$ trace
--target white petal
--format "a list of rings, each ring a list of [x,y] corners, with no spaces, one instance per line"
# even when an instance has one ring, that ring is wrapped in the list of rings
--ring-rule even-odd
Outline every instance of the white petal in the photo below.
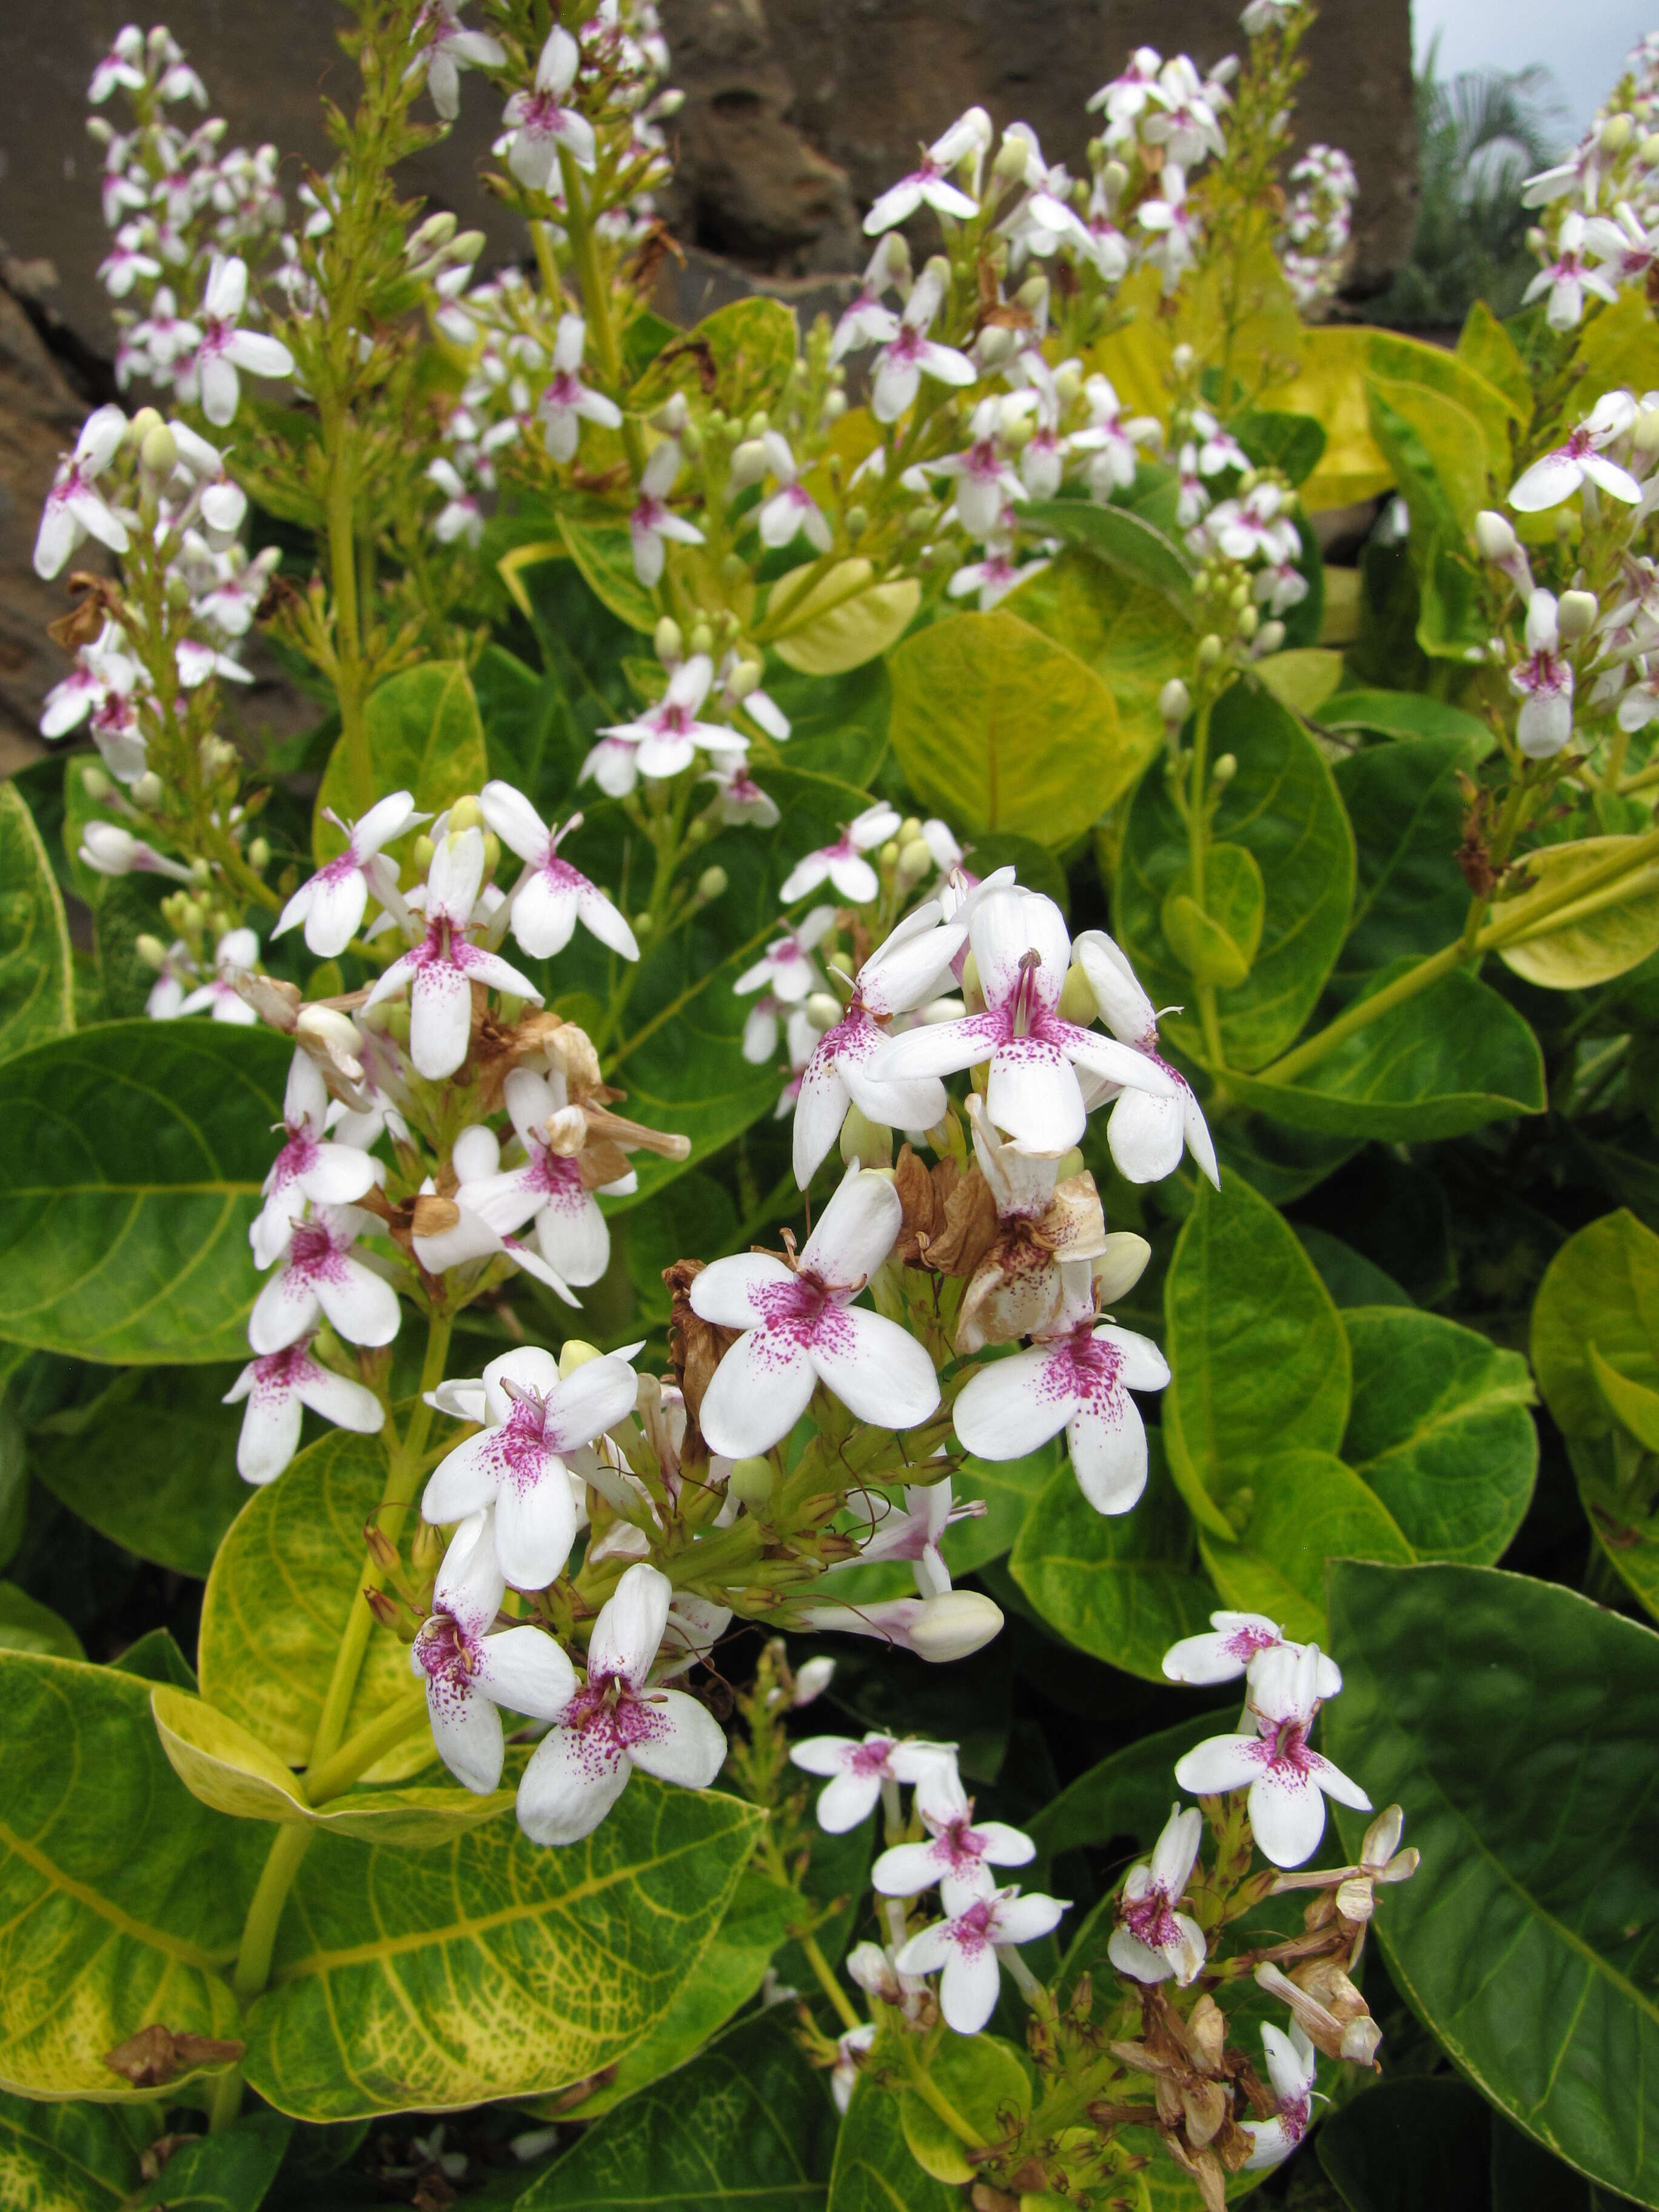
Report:
[[[1141,1942],[1127,1927],[1115,1928],[1108,1942],[1108,1955],[1112,1964],[1120,1972],[1143,1984],[1155,1984],[1172,1977],[1175,1972],[1174,1963],[1169,1957]]]
[[[700,1429],[713,1451],[733,1459],[762,1454],[787,1437],[810,1402],[817,1376],[806,1350],[782,1333],[762,1328],[748,1331],[725,1353],[705,1393],[698,1419]]]
[[[453,1534],[434,1582],[434,1605],[451,1613],[470,1636],[479,1637],[494,1623],[506,1590],[495,1556],[491,1515],[481,1510],[465,1518]]]
[[[582,1839],[599,1826],[625,1786],[633,1767],[630,1758],[595,1737],[556,1725],[537,1747],[520,1783],[516,1810],[520,1827],[532,1841],[544,1845],[564,1845]]]
[[[816,1170],[836,1142],[847,1111],[850,1094],[832,1055],[820,1041],[803,1073],[796,1104],[793,1133],[793,1168],[798,1188],[806,1190]]]
[[[504,1756],[504,1737],[500,1717],[489,1699],[476,1689],[457,1693],[444,1685],[428,1688],[428,1708],[434,1745],[445,1765],[465,1788],[477,1795],[489,1795],[500,1781]]]
[[[307,947],[320,958],[333,958],[343,952],[361,925],[368,902],[368,884],[361,870],[355,868],[338,877],[319,875],[310,884],[304,936]]]
[[[362,1434],[376,1434],[385,1426],[386,1409],[374,1393],[361,1382],[313,1364],[313,1370],[301,1377],[296,1394],[301,1402],[335,1425]]]
[[[1038,954],[1042,980],[1050,1007],[1056,1002],[1070,963],[1071,946],[1063,916],[1052,899],[1016,887],[981,898],[969,921],[969,938],[987,1004],[998,1006],[1012,995],[1019,983],[1022,961],[1033,950]]]
[[[1277,1770],[1260,1775],[1250,1789],[1248,1803],[1250,1823],[1258,1846],[1270,1861],[1283,1868],[1299,1866],[1313,1855],[1322,1836],[1325,1824],[1324,1797],[1312,1777],[1285,1778]]]
[[[574,933],[578,910],[576,889],[567,883],[555,881],[545,871],[537,869],[527,877],[513,899],[512,926],[514,936],[526,953],[539,958],[550,957],[562,951]]]
[[[354,1344],[376,1347],[392,1341],[399,1329],[401,1311],[397,1293],[390,1283],[356,1260],[348,1257],[343,1261],[340,1280],[323,1279],[317,1286],[317,1301],[338,1333]]]
[[[771,1254],[752,1252],[724,1257],[709,1263],[692,1281],[689,1295],[692,1310],[700,1318],[724,1328],[751,1329],[765,1310],[754,1296],[758,1290],[792,1280],[790,1268]]]
[[[886,1176],[854,1169],[848,1170],[800,1255],[800,1267],[831,1285],[851,1285],[872,1276],[887,1258],[902,1224],[902,1206],[893,1182]]]
[[[1030,1036],[1000,1046],[993,1055],[985,1103],[992,1121],[1021,1147],[1035,1152],[1060,1154],[1080,1141],[1086,1121],[1081,1091],[1072,1063],[1054,1047]]]
[[[472,1005],[469,984],[461,971],[448,962],[433,962],[418,970],[411,985],[410,1053],[417,1071],[430,1080],[438,1080],[455,1072],[465,1060],[470,1041]]]
[[[365,1195],[379,1181],[375,1163],[365,1152],[346,1145],[327,1142],[319,1146],[313,1163],[298,1179],[300,1189],[313,1202],[325,1205],[347,1205]]]
[[[1066,1903],[1040,1893],[1004,1899],[995,1908],[993,1926],[997,1942],[1020,1945],[1037,1939],[1055,1929],[1067,1907]]]
[[[541,1207],[536,1217],[536,1238],[544,1258],[568,1284],[580,1286],[595,1283],[605,1274],[610,1258],[611,1242],[607,1223],[592,1194],[576,1186],[556,1194]]]
[[[1157,1097],[1139,1089],[1127,1089],[1119,1097],[1108,1121],[1108,1139],[1113,1162],[1127,1180],[1136,1184],[1160,1181],[1174,1172],[1180,1164],[1184,1143],[1183,1103],[1181,1100]]]
[[[434,1525],[447,1525],[495,1505],[498,1484],[495,1440],[488,1434],[464,1440],[441,1462],[429,1478],[422,1497],[422,1510],[423,1519]]]
[[[527,862],[539,862],[550,844],[549,830],[527,798],[512,785],[498,779],[487,781],[479,794],[479,807],[488,825],[517,856]]]
[[[631,1753],[635,1765],[661,1780],[698,1790],[710,1787],[721,1769],[727,1750],[726,1735],[714,1717],[698,1699],[678,1691],[651,1692],[647,1709],[661,1725],[659,1730],[632,1745]]]
[[[570,1482],[562,1462],[550,1455],[538,1478],[525,1484],[508,1477],[499,1484],[495,1510],[495,1544],[500,1569],[511,1588],[532,1592],[546,1589],[563,1570],[576,1534],[576,1517]]]
[[[264,1285],[249,1316],[248,1334],[251,1347],[257,1354],[266,1355],[285,1348],[313,1327],[318,1310],[318,1299],[313,1289],[290,1268],[283,1267]]]
[[[994,1950],[988,1946],[969,1954],[954,1948],[945,1965],[940,1981],[939,2005],[947,2023],[959,2035],[974,2035],[984,2029],[994,2011],[1000,1992],[1000,1966]]]
[[[591,1636],[588,1658],[590,1680],[597,1675],[615,1676],[637,1687],[644,1684],[665,1632],[672,1589],[665,1576],[646,1563],[629,1567],[601,1610]]]
[[[878,1314],[848,1307],[841,1313],[839,1328],[820,1332],[811,1348],[811,1363],[828,1388],[860,1421],[896,1431],[912,1427],[927,1419],[939,1407],[939,1390],[933,1360],[921,1344],[900,1325]]]
[[[243,1480],[260,1486],[275,1479],[288,1466],[299,1445],[302,1419],[301,1401],[297,1392],[261,1388],[256,1382],[248,1395],[238,1443],[237,1469]]]
[[[1141,1497],[1147,1478],[1147,1445],[1142,1419],[1126,1390],[1119,1390],[1079,1407],[1068,1425],[1067,1437],[1071,1462],[1083,1495],[1098,1514],[1115,1515],[1129,1511]]]
[[[976,1456],[999,1461],[1021,1458],[1064,1429],[1077,1408],[1078,1400],[1070,1389],[1056,1387],[1065,1377],[1048,1347],[1036,1346],[997,1360],[975,1373],[956,1401],[952,1416],[956,1432],[967,1450]]]
[[[1262,1770],[1262,1752],[1259,1738],[1231,1734],[1205,1740],[1178,1760],[1174,1770],[1176,1784],[1194,1796],[1216,1795],[1255,1784]]]
[[[625,1358],[610,1355],[586,1362],[559,1384],[549,1410],[549,1428],[556,1437],[559,1449],[567,1450],[591,1441],[632,1413],[638,1399],[638,1379]]]
[[[554,1638],[536,1626],[526,1626],[506,1630],[483,1638],[480,1646],[481,1665],[474,1679],[495,1702],[530,1717],[554,1720],[562,1712],[576,1689],[576,1677],[570,1661]]]

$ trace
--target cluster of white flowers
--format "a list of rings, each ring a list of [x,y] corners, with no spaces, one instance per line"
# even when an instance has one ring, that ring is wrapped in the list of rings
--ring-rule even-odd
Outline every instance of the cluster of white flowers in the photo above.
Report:
[[[1217,561],[1246,569],[1254,604],[1269,615],[1254,641],[1258,652],[1276,650],[1285,634],[1279,619],[1307,596],[1309,582],[1297,564],[1302,549],[1291,490],[1276,472],[1255,469],[1237,441],[1206,408],[1194,404],[1177,410],[1179,489],[1176,518],[1185,530],[1187,548],[1200,563]]]
[[[959,1774],[956,1746],[870,1732],[861,1740],[826,1735],[794,1742],[789,1756],[805,1772],[828,1778],[815,1808],[819,1826],[832,1835],[852,1830],[880,1807],[889,1842],[870,1875],[888,1940],[860,1943],[847,1959],[848,1973],[866,1994],[911,2021],[924,2022],[934,2007],[959,2035],[986,2027],[999,2000],[1000,1964],[1024,1990],[1033,1982],[1016,1948],[1052,1932],[1066,1901],[1000,1884],[995,1869],[1028,1865],[1037,1855],[1033,1838],[1005,1823],[979,1819]],[[1173,1682],[1212,1685],[1243,1678],[1247,1701],[1240,1731],[1203,1741],[1176,1765],[1177,1785],[1205,1797],[1243,1790],[1254,1841],[1275,1869],[1298,1869],[1316,1852],[1323,1832],[1326,1796],[1369,1813],[1368,1796],[1308,1742],[1320,1705],[1341,1691],[1340,1670],[1315,1646],[1294,1644],[1265,1615],[1216,1612],[1208,1632],[1183,1639],[1166,1654],[1163,1670]],[[1108,1950],[1112,1966],[1133,1983],[1190,1984],[1205,1968],[1210,1949],[1200,1923],[1184,1910],[1205,1826],[1201,1810],[1176,1805],[1147,1861],[1132,1867],[1121,1886]],[[1284,2161],[1310,2123],[1316,2045],[1332,2057],[1370,2063],[1381,2038],[1358,1995],[1340,2014],[1271,1965],[1256,1978],[1291,2007],[1288,2031],[1266,2025],[1262,2039],[1275,2108],[1270,2117],[1241,2123],[1254,2142],[1246,2170],[1267,2170]],[[1340,1889],[1341,1911],[1357,1923],[1370,1917],[1373,1887],[1409,1879],[1419,1862],[1415,1850],[1400,1851],[1401,1810],[1391,1806],[1366,1831],[1358,1865],[1313,1875],[1282,1875],[1277,1887]],[[879,2027],[873,2021],[841,2036],[831,2087],[842,2111]],[[913,1902],[937,1887],[943,1917],[908,1933]],[[914,1789],[913,1818],[906,1824],[901,1786]]]
[[[1541,224],[1528,235],[1541,265],[1524,296],[1547,299],[1547,319],[1557,331],[1573,330],[1584,315],[1587,295],[1612,304],[1624,286],[1645,286],[1659,257],[1659,49],[1650,36],[1631,54],[1623,79],[1595,117],[1585,137],[1564,161],[1528,179],[1522,195],[1524,204],[1541,210]]]
[[[1481,556],[1502,575],[1525,616],[1520,646],[1495,635],[1486,650],[1492,660],[1507,666],[1510,685],[1522,701],[1516,741],[1528,758],[1551,758],[1564,750],[1573,737],[1578,678],[1593,678],[1584,708],[1589,720],[1613,713],[1626,733],[1641,729],[1659,713],[1659,579],[1650,559],[1633,551],[1634,540],[1659,504],[1659,391],[1640,397],[1621,389],[1604,395],[1561,444],[1525,469],[1508,494],[1508,507],[1522,517],[1547,513],[1577,500],[1584,528],[1612,527],[1626,539],[1613,588],[1604,595],[1583,586],[1583,575],[1560,595],[1536,587],[1527,554],[1507,517],[1486,510],[1476,518],[1475,539]]]
[[[1279,261],[1299,310],[1306,318],[1316,319],[1329,306],[1346,273],[1352,232],[1352,210],[1358,189],[1357,175],[1349,156],[1340,149],[1316,143],[1290,168],[1289,189],[1279,246]]]

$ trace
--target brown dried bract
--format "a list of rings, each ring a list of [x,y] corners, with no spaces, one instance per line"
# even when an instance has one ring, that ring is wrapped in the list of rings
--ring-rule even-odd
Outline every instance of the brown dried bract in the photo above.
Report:
[[[594,1093],[614,1097],[603,1085],[597,1051],[584,1030],[549,1009],[532,1009],[511,1026],[501,1026],[488,1012],[475,1024],[471,1052],[478,1089],[478,1109],[483,1114],[500,1109],[505,1078],[516,1066],[532,1057],[544,1054],[550,1066],[563,1076],[569,1100],[579,1103]]]
[[[46,624],[48,635],[66,652],[73,653],[81,647],[95,641],[107,621],[118,620],[122,611],[118,597],[109,580],[88,572],[74,571],[67,580],[67,589],[77,598],[72,610]]]
[[[701,1405],[718,1364],[740,1333],[709,1323],[696,1314],[690,1304],[690,1287],[705,1263],[684,1258],[663,1271],[663,1279],[671,1294],[672,1307],[668,1334],[669,1354],[686,1407],[686,1431],[681,1445],[681,1466],[705,1462],[709,1455],[697,1423]]]
[[[894,1173],[895,1186],[902,1204],[902,1224],[895,1250],[905,1265],[933,1265],[927,1255],[931,1241],[945,1231],[949,1202],[962,1177],[956,1161],[944,1158],[929,1169],[908,1143],[902,1147]]]
[[[179,2075],[199,2066],[228,2064],[240,2061],[246,2046],[238,2040],[212,2039],[188,2031],[174,2032],[160,2021],[149,2023],[104,2055],[102,2064],[137,2087],[162,2087]]]
[[[935,1272],[954,1276],[970,1276],[997,1241],[1000,1227],[994,1199],[979,1166],[975,1164],[957,1180],[945,1199],[943,1224],[938,1233],[929,1237],[924,1250],[925,1264]]]

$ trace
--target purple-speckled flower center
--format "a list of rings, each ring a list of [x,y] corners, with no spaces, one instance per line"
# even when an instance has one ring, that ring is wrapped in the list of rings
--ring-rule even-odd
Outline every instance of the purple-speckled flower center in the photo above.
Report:
[[[526,1171],[532,1188],[556,1200],[566,1200],[582,1193],[580,1167],[575,1158],[555,1152],[548,1145],[538,1140],[532,1146]]]
[[[547,1402],[540,1394],[526,1389],[516,1392],[507,1419],[491,1431],[492,1450],[500,1480],[510,1482],[520,1494],[532,1490],[548,1471],[548,1461],[557,1454],[557,1435],[549,1426]]]
[[[762,1327],[801,1348],[817,1344],[834,1349],[850,1350],[852,1332],[842,1316],[842,1306],[849,1292],[838,1291],[809,1271],[804,1270],[786,1281],[761,1285],[752,1294],[753,1303],[762,1317]]]
[[[338,1280],[344,1276],[343,1254],[336,1246],[329,1230],[322,1224],[301,1223],[295,1226],[292,1234],[290,1265],[295,1272],[313,1279],[325,1278]]]
[[[315,1164],[319,1147],[307,1125],[302,1121],[299,1124],[287,1123],[289,1137],[272,1166],[273,1188],[280,1189],[307,1172]]]
[[[1277,1647],[1281,1639],[1275,1632],[1247,1626],[1234,1632],[1225,1638],[1224,1648],[1229,1656],[1245,1666],[1261,1651]]]
[[[959,1950],[969,1955],[976,1954],[995,1941],[993,1926],[994,1900],[977,1899],[951,1923],[951,1936]]]
[[[852,1775],[866,1778],[872,1776],[888,1778],[888,1759],[894,1747],[890,1740],[881,1739],[871,1742],[860,1743],[852,1747],[844,1759],[845,1771]]]
[[[1053,1363],[1067,1387],[1080,1399],[1099,1405],[1116,1398],[1120,1389],[1121,1354],[1109,1341],[1095,1336],[1093,1322],[1082,1322],[1056,1344]]]
[[[1280,2124],[1285,2136],[1292,2145],[1299,2143],[1310,2125],[1311,2101],[1310,2096],[1304,2095],[1280,2102],[1279,2109]]]
[[[1123,1924],[1134,1937],[1151,1950],[1162,1950],[1179,1942],[1179,1933],[1170,1898],[1161,1885],[1154,1884],[1139,1898],[1124,1902],[1122,1912]]]
[[[524,96],[520,126],[534,135],[557,135],[562,125],[564,115],[559,95],[551,92],[537,92]]]
[[[451,1614],[441,1611],[429,1617],[416,1637],[414,1648],[416,1660],[441,1703],[456,1705],[469,1694],[478,1657],[477,1643]]]
[[[305,1380],[312,1366],[308,1351],[309,1340],[302,1340],[274,1353],[259,1358],[254,1363],[254,1394],[285,1396]]]
[[[1268,1773],[1277,1781],[1292,1786],[1301,1786],[1311,1773],[1314,1761],[1306,1742],[1308,1723],[1297,1717],[1270,1723],[1263,1731],[1264,1764]]]
[[[642,1745],[659,1739],[670,1730],[668,1718],[659,1707],[642,1697],[621,1676],[600,1674],[576,1692],[562,1716],[562,1724],[576,1733],[590,1754],[598,1753],[610,1763]]]
[[[960,1814],[938,1832],[932,1855],[953,1873],[969,1872],[983,1860],[986,1839],[971,1827],[969,1815]]]
[[[561,370],[556,373],[543,393],[543,406],[550,409],[574,409],[583,394],[583,389],[576,377],[569,371]]]

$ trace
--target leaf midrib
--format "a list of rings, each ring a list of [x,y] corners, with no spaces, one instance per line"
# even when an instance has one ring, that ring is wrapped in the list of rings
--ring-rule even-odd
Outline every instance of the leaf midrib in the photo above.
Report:
[[[135,1918],[94,1889],[72,1877],[0,1820],[0,1844],[44,1878],[51,1888],[83,1905],[119,1931],[182,1964],[216,1975],[235,1958],[234,1948],[214,1954]]]

